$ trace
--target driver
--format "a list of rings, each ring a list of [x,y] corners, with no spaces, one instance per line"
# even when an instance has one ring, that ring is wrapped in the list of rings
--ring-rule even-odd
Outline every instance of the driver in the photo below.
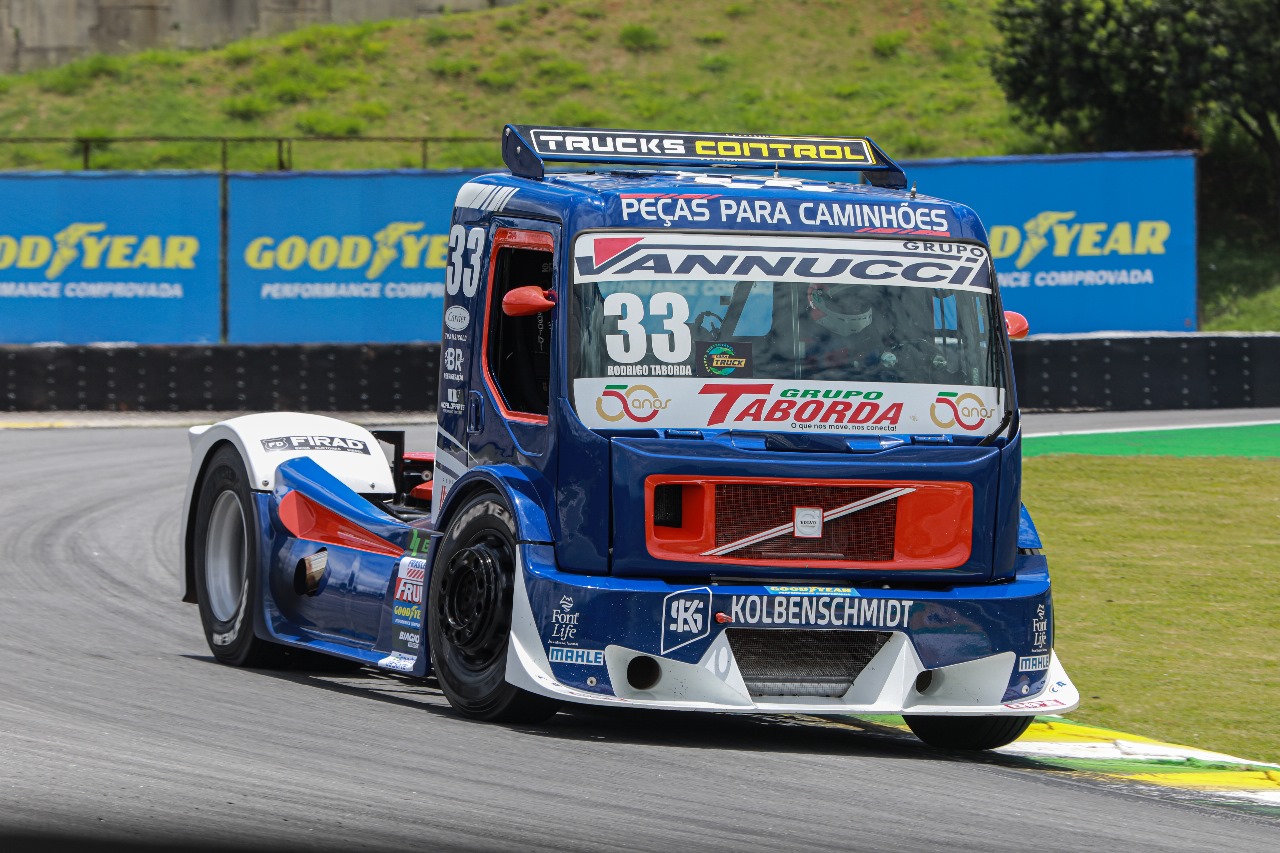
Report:
[[[812,324],[803,340],[806,378],[823,378],[824,372],[833,371],[894,369],[899,357],[892,351],[892,343],[896,338],[896,331],[890,309],[875,287],[852,283],[830,284],[814,283],[807,288],[807,303]]]

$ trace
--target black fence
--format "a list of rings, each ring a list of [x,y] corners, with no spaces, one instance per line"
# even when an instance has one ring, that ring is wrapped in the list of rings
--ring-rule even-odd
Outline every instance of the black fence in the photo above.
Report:
[[[8,411],[264,411],[273,410],[398,412],[435,410],[439,365],[439,344],[377,344],[371,345],[157,346],[121,347],[0,347],[3,387],[0,409]],[[1025,411],[1280,407],[1280,335],[1206,335],[1089,337],[1030,340],[1013,344],[1019,402]]]
[[[490,165],[497,165],[498,137],[388,136],[116,136],[92,134],[76,136],[0,137],[0,157],[21,147],[34,147],[45,150],[45,156],[34,158],[34,169],[70,168],[77,163],[82,170],[101,169],[175,168],[175,155],[147,150],[165,146],[184,146],[176,167],[227,173],[230,169],[287,171],[295,168],[295,148],[335,145],[345,147],[356,145],[373,146],[392,156],[396,165],[409,166],[407,152],[412,152],[413,165],[421,169],[438,168],[432,161],[433,155],[452,146],[482,144],[489,146],[492,156],[485,161]],[[253,150],[255,155],[242,161],[236,154]],[[367,163],[363,168],[386,168],[386,163]],[[132,154],[120,158],[118,150],[131,150]],[[5,169],[15,169],[15,164],[3,163]],[[263,156],[264,151],[273,152],[274,156]]]
[[[1050,338],[1017,342],[1013,348],[1016,380],[1020,404],[1026,410],[1095,410],[1108,411],[1272,407],[1280,406],[1280,333],[1266,334],[1215,334]]]
[[[256,411],[269,410],[398,412],[433,410],[436,405],[439,345],[380,345],[203,346],[73,347],[2,347],[0,353],[4,380],[3,409],[9,411]]]

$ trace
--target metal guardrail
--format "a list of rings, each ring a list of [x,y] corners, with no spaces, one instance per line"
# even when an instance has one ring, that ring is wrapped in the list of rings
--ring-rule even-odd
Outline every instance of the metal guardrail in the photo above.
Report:
[[[496,143],[496,137],[390,136],[252,136],[230,137],[206,136],[115,136],[79,135],[62,137],[0,137],[0,145],[13,144],[61,144],[79,147],[83,170],[91,170],[93,148],[120,143],[206,143],[219,145],[220,172],[227,172],[230,147],[239,144],[255,144],[274,143],[276,148],[277,171],[289,171],[293,169],[293,146],[294,142],[317,143],[403,143],[418,144],[420,153],[420,168],[430,169],[430,148],[432,144]],[[495,166],[498,159],[498,152],[495,144]]]

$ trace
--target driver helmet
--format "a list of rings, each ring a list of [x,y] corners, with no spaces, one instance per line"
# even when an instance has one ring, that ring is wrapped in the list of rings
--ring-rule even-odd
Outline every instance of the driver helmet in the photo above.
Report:
[[[843,336],[854,335],[869,326],[873,320],[870,289],[864,285],[848,283],[844,284],[811,284],[808,290],[808,302],[813,320],[831,331]]]

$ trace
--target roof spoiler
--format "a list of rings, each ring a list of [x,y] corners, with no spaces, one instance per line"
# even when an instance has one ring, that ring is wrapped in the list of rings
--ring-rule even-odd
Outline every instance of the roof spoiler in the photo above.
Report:
[[[542,180],[547,162],[660,165],[667,166],[777,168],[816,170],[844,170],[861,172],[873,186],[905,190],[907,183],[904,171],[869,138],[844,138],[772,136],[509,125],[503,131],[503,160],[514,175]]]

